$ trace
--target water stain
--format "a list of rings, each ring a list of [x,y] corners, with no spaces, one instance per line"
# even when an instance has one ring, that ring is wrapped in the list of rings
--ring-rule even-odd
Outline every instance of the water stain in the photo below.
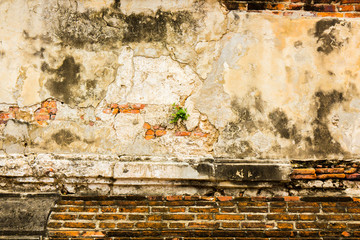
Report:
[[[319,91],[315,93],[315,97],[317,105],[316,115],[316,119],[312,122],[313,130],[313,139],[311,142],[313,145],[314,154],[324,156],[328,154],[340,154],[344,153],[344,151],[339,143],[332,137],[327,125],[328,122],[327,117],[330,112],[332,108],[335,104],[343,102],[345,100],[343,94],[343,93],[334,90],[331,92],[325,92]]]
[[[99,44],[105,46],[115,46],[119,42],[127,43],[138,42],[163,42],[167,40],[170,30],[176,35],[178,40],[195,30],[197,24],[193,18],[191,13],[187,11],[182,11],[172,12],[159,10],[153,14],[144,14],[144,13],[125,15],[118,9],[120,5],[120,0],[114,3],[112,8],[104,9],[97,11],[90,10],[83,12],[78,12],[68,8],[59,9],[59,22],[55,29],[56,34],[63,44],[72,46],[78,48],[82,48],[87,44]]]
[[[45,63],[42,64],[41,70],[56,75],[56,77],[50,79],[46,82],[45,86],[50,92],[53,96],[62,101],[68,104],[73,103],[73,98],[72,89],[78,85],[80,80],[80,64],[77,64],[72,56],[67,56],[60,67],[56,69],[51,68]]]
[[[80,140],[80,137],[77,135],[68,130],[63,129],[53,134],[51,137],[58,145],[63,146],[67,146],[74,142],[75,141]]]
[[[323,19],[319,21],[315,24],[315,30],[314,35],[317,39],[317,43],[321,45],[317,48],[318,53],[319,52],[323,52],[321,53],[329,54],[335,49],[340,49],[344,44],[347,40],[347,39],[348,38],[344,39],[343,38],[338,36],[339,34],[338,28],[345,27],[346,27],[348,31],[349,31],[351,27],[350,23],[348,23],[342,20],[337,19],[333,18],[335,19]]]

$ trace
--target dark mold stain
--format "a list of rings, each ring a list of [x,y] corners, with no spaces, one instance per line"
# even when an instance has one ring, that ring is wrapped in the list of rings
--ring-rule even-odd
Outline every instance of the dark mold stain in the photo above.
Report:
[[[294,124],[291,128],[289,125],[289,121],[288,118],[284,112],[279,109],[277,109],[270,113],[269,114],[269,118],[272,124],[281,137],[287,139],[292,139],[296,142],[294,143],[298,143],[301,141],[301,137],[297,132],[296,126]]]
[[[76,136],[78,135],[72,133],[72,132],[68,130],[63,129],[59,131],[51,136],[52,139],[59,145],[63,146],[67,146],[73,142],[77,140],[80,140],[79,136]]]
[[[317,43],[321,44],[320,45],[317,49],[318,52],[322,52],[326,54],[327,54],[331,53],[335,48],[339,49],[345,44],[343,43],[347,40],[341,40],[337,38],[336,33],[336,26],[339,25],[348,27],[349,30],[350,28],[351,24],[344,22],[346,21],[341,21],[338,19],[323,19],[319,21],[318,21],[315,26],[315,31],[314,35],[317,39]]]
[[[300,48],[302,45],[303,44],[302,41],[298,41],[294,42],[294,47],[296,48]]]
[[[52,95],[57,98],[68,104],[72,103],[74,101],[72,95],[72,88],[79,84],[80,78],[80,64],[76,63],[73,57],[69,56],[64,59],[64,60],[61,66],[57,69],[52,69],[45,63],[42,64],[41,69],[42,71],[52,73],[56,75],[56,79],[49,79],[45,85]]]
[[[330,112],[334,104],[340,103],[344,101],[343,93],[334,90],[331,92],[325,93],[321,91],[316,92],[315,95],[317,105],[316,116],[316,120],[312,123],[313,127],[313,134],[314,134],[312,143],[313,145],[315,155],[338,154],[344,153],[344,152],[339,143],[333,139],[329,130],[327,126],[328,121],[326,117]]]
[[[120,1],[115,1],[111,8],[102,10],[97,12],[95,11],[78,12],[66,8],[58,10],[61,12],[59,23],[56,29],[56,34],[64,44],[80,48],[84,47],[85,44],[99,44],[105,46],[114,47],[117,42],[121,41],[125,43],[136,42],[161,42],[166,41],[169,29],[177,35],[177,39],[181,40],[182,36],[188,34],[196,28],[196,22],[193,18],[191,13],[187,11],[180,11],[174,12],[158,10],[157,12],[151,15],[147,15],[143,13],[137,14],[126,15],[119,11]],[[186,22],[186,27],[182,26]]]

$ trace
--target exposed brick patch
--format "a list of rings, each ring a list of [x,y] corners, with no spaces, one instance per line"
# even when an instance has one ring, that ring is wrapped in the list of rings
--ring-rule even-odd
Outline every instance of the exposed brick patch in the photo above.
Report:
[[[317,164],[316,166],[314,162],[315,167],[307,168],[303,168],[299,167],[293,169],[291,176],[290,176],[292,180],[318,180],[339,179],[344,179],[356,181],[360,180],[360,170],[356,164],[349,163],[337,165],[331,164]]]
[[[356,0],[346,0],[338,1],[318,0],[311,1],[303,0],[278,0],[270,2],[265,0],[251,1],[253,0],[222,0],[223,5],[229,10],[236,10],[254,12],[258,12],[269,13],[279,15],[290,16],[296,14],[302,14],[305,16],[330,17],[336,17],[340,18],[344,17],[355,18],[360,16],[358,12],[360,9],[359,5],[360,1]]]
[[[155,139],[155,138],[163,136],[167,133],[166,128],[167,127],[159,126],[160,125],[151,126],[149,123],[145,122],[143,126],[144,129],[146,129],[145,135],[145,139],[148,140]]]
[[[360,205],[359,198],[343,197],[302,197],[298,196],[280,197],[260,197],[252,198],[227,196],[215,197],[183,196],[151,197],[131,198],[127,200],[122,196],[101,197],[92,200],[86,198],[65,196],[67,198],[62,200],[52,209],[47,228],[49,239],[95,239],[99,238],[116,239],[225,239],[231,238],[252,239],[305,239],[309,238],[322,239],[357,239],[360,235]],[[231,206],[234,212],[222,213],[223,204]],[[282,209],[275,213],[273,209]]]
[[[51,120],[55,120],[56,115],[57,111],[57,104],[55,100],[47,99],[49,100],[46,100],[41,103],[41,107],[39,108],[32,114],[29,112],[21,110],[18,106],[11,106],[9,107],[7,112],[0,112],[0,124],[6,124],[8,120],[17,119],[15,120],[20,120],[28,122],[35,121],[40,125],[44,125],[47,121]]]
[[[121,104],[111,103],[111,104],[107,106],[107,108],[103,110],[104,113],[111,114],[115,115],[119,113],[125,113],[138,114],[142,112],[140,111],[146,107],[146,105],[145,104],[141,104],[137,103],[133,104],[130,103],[126,104]]]

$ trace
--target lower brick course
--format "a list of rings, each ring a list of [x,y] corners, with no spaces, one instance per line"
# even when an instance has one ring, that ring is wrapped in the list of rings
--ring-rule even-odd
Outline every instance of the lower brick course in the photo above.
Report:
[[[360,239],[360,203],[357,198],[345,197],[254,197],[256,198],[227,196],[215,197],[187,196],[150,197],[140,196],[92,196],[63,196],[51,212],[47,226],[47,234],[50,239],[172,239],[265,239],[269,240],[292,239]],[[231,211],[223,210],[229,208],[231,206]]]

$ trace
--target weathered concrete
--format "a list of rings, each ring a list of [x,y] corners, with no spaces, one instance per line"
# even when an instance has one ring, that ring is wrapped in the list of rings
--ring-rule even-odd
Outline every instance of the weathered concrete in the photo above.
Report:
[[[163,1],[113,1],[31,1],[11,0],[0,5],[0,77],[0,150],[7,154],[27,154],[48,153],[174,156],[190,156],[256,159],[310,159],[359,157],[357,122],[359,111],[357,43],[360,35],[356,31],[359,19],[345,19],[286,16],[229,11],[217,0],[200,1],[186,0],[176,4]],[[190,116],[186,121],[170,125],[173,103],[186,108]],[[147,136],[144,122],[164,132]],[[43,104],[47,99],[52,101],[50,105]]]
[[[45,235],[46,226],[51,207],[55,206],[55,202],[60,197],[56,194],[6,194],[0,193],[0,233],[1,238],[14,239],[39,239]]]

